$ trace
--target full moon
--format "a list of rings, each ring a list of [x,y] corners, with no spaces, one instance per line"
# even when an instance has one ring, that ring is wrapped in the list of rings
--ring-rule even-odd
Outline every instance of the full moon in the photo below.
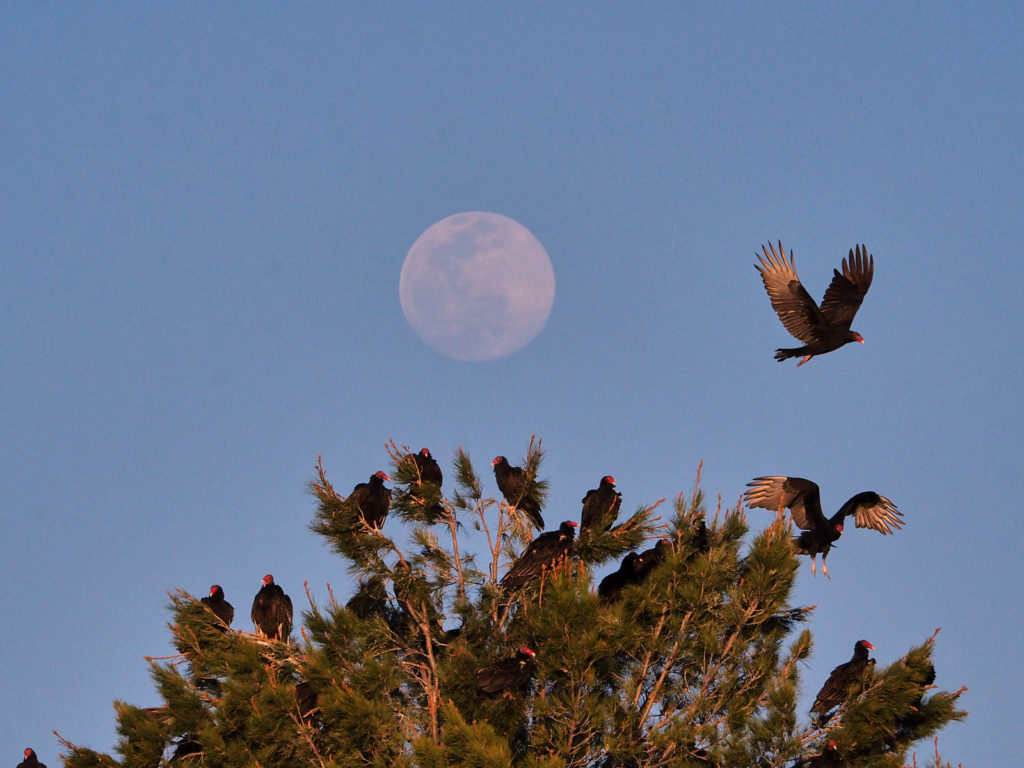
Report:
[[[529,230],[510,218],[488,212],[469,212],[452,215],[432,225],[414,242],[404,261],[399,280],[399,297],[404,314],[411,327],[429,347],[446,356],[463,361],[486,361],[508,356],[528,344],[546,324],[554,301],[555,279],[551,262],[543,246]]]

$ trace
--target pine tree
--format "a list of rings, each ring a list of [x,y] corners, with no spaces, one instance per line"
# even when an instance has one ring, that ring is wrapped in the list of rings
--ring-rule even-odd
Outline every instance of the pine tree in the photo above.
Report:
[[[402,543],[363,523],[357,511],[332,486],[320,461],[310,488],[317,505],[312,527],[346,562],[356,584],[350,599],[340,603],[330,589],[326,606],[310,597],[298,638],[275,640],[224,626],[208,608],[182,590],[170,595],[171,629],[180,658],[151,662],[151,674],[165,705],[148,709],[117,702],[119,760],[67,742],[66,768],[186,766],[288,768],[491,766],[625,768],[704,766],[902,766],[912,745],[967,714],[956,708],[959,693],[934,690],[933,636],[884,669],[870,667],[839,708],[824,719],[803,719],[796,710],[801,661],[811,653],[812,635],[805,627],[814,609],[789,604],[798,567],[788,523],[782,517],[752,537],[742,510],[717,507],[709,519],[698,483],[689,499],[680,494],[665,521],[657,516],[661,502],[640,508],[611,529],[584,531],[569,556],[551,561],[535,579],[512,591],[498,586],[502,574],[530,539],[531,526],[516,508],[486,496],[469,457],[460,449],[454,459],[454,490],[446,497],[420,479],[411,450],[389,443],[395,487],[388,530],[401,529]],[[478,671],[527,647],[533,652],[525,677],[503,693],[483,693],[478,686]],[[593,571],[637,550],[635,574],[612,600],[598,598]],[[538,478],[542,446],[532,440],[525,461],[534,498],[543,501],[548,483]],[[464,550],[467,528],[488,543],[483,554]]]

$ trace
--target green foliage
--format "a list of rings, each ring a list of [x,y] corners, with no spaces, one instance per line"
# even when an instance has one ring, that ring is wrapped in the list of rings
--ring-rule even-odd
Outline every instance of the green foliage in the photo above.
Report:
[[[393,510],[406,537],[402,546],[366,525],[331,485],[320,462],[310,489],[317,503],[312,528],[343,558],[356,579],[353,593],[343,605],[332,594],[324,607],[311,600],[303,619],[302,644],[274,641],[224,625],[203,605],[180,590],[170,596],[172,634],[179,657],[150,664],[163,707],[144,709],[117,702],[119,760],[68,743],[70,768],[156,768],[163,765],[272,768],[373,766],[570,768],[627,768],[685,766],[781,766],[807,764],[831,739],[847,766],[901,766],[911,746],[965,715],[956,706],[960,692],[934,691],[933,637],[885,669],[871,670],[827,722],[803,722],[797,709],[800,663],[811,651],[810,607],[789,604],[798,568],[787,524],[780,518],[760,532],[750,532],[742,510],[717,508],[710,518],[698,487],[689,499],[680,494],[667,522],[656,516],[660,503],[643,504],[611,530],[583,534],[569,560],[508,595],[496,585],[531,533],[515,506],[487,496],[468,456],[460,448],[444,483],[455,489],[447,496],[421,478],[410,448],[391,443]],[[535,651],[535,676],[523,689],[488,696],[477,688],[477,671],[525,646]],[[594,567],[644,549],[653,567],[642,582],[626,585],[617,601],[601,601],[596,593]],[[524,464],[531,478],[528,494],[543,503],[548,483],[537,479],[541,464],[540,442],[531,441]],[[483,534],[488,546],[483,554],[462,551],[460,534],[467,527]]]

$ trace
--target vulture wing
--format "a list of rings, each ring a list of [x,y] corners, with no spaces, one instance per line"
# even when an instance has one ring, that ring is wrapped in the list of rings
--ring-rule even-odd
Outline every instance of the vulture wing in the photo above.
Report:
[[[821,313],[829,324],[848,330],[871,284],[873,276],[873,257],[867,253],[866,246],[858,245],[855,251],[851,249],[848,257],[842,260],[842,273],[835,269],[832,281],[826,292],[820,308]]]
[[[779,476],[766,476],[756,478],[747,486],[751,488],[743,496],[748,506],[758,507],[777,511],[788,507],[797,526],[805,530],[818,530],[826,526],[827,522],[821,508],[819,486],[812,481],[803,478]]]
[[[855,516],[856,528],[871,528],[885,535],[893,533],[893,528],[898,529],[902,527],[903,521],[902,514],[889,499],[873,491],[866,491],[857,494],[849,499],[840,509],[833,518],[833,522],[841,522],[846,516],[851,514]]]
[[[773,308],[789,333],[804,343],[811,343],[818,340],[817,329],[828,324],[822,312],[799,280],[791,251],[788,262],[785,257],[785,253],[780,241],[779,246],[780,253],[776,253],[773,245],[762,246],[764,257],[758,255],[759,264],[754,264],[762,278]]]

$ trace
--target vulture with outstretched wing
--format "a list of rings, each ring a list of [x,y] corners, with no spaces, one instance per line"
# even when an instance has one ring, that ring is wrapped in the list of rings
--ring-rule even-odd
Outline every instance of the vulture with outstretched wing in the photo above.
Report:
[[[873,491],[864,491],[849,498],[831,518],[826,519],[821,508],[819,486],[812,481],[800,477],[765,476],[756,478],[748,484],[749,490],[745,492],[743,498],[747,505],[778,511],[788,507],[796,524],[803,532],[793,540],[798,553],[810,555],[812,559],[812,573],[815,573],[815,558],[820,552],[824,574],[828,577],[826,555],[844,531],[843,521],[849,515],[854,515],[857,528],[872,528],[886,536],[903,525],[902,514],[889,499]]]
[[[781,362],[791,357],[801,357],[798,367],[817,355],[825,354],[853,341],[864,343],[861,334],[850,330],[850,326],[871,284],[873,276],[873,258],[862,244],[855,247],[842,262],[842,272],[835,268],[832,281],[820,305],[816,304],[798,278],[791,249],[788,261],[780,241],[778,253],[771,244],[762,247],[765,256],[757,255],[759,263],[755,265],[762,278],[773,308],[789,333],[803,343],[802,347],[776,349],[775,359]]]

